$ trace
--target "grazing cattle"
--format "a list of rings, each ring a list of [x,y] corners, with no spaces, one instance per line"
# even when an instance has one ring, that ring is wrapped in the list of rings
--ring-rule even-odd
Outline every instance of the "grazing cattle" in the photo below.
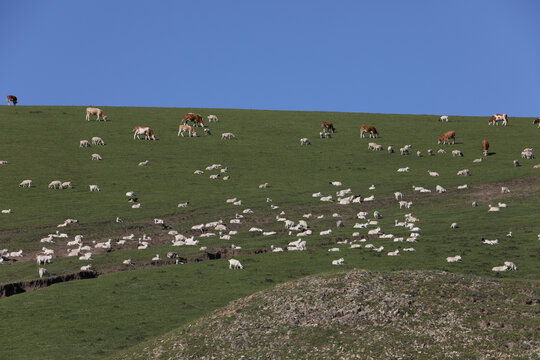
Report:
[[[446,116],[441,116],[439,119],[439,121],[444,122],[448,122],[448,116],[444,115]]]
[[[184,120],[183,124],[186,125],[188,121],[189,122],[192,122],[194,126],[198,126],[205,127],[202,116],[198,114],[190,113],[186,113],[184,116]]]
[[[487,156],[489,147],[489,142],[486,140],[482,140],[481,144],[483,152],[483,155],[486,156]]]
[[[323,121],[322,123],[322,127],[323,131],[327,130],[326,131],[334,133],[337,130],[334,127],[332,122]]]
[[[488,125],[498,125],[499,120],[502,124],[503,126],[507,126],[508,122],[508,118],[507,114],[496,114],[492,115],[488,123]]]
[[[371,126],[361,126],[360,129],[360,135],[362,138],[365,137],[365,133],[369,133],[369,137],[372,138],[372,137],[377,138],[379,137],[379,135],[375,127]]]
[[[17,97],[13,95],[7,95],[7,103],[9,106],[10,102],[14,105],[12,106],[16,106],[18,101]]]
[[[197,136],[195,129],[191,126],[187,125],[179,125],[179,127],[178,136],[182,135],[182,137],[184,137],[184,133],[187,132],[189,137],[193,137]]]
[[[145,135],[145,140],[156,140],[153,130],[148,127],[138,126],[136,126],[132,131],[134,134],[134,139],[136,138],[140,140],[140,135]]]
[[[534,120],[533,123],[535,126],[537,123],[539,129],[540,127],[540,118],[538,118]]]
[[[218,122],[219,120],[217,116],[215,115],[209,115],[207,116],[208,122]]]
[[[226,133],[222,133],[221,138],[222,139],[232,139],[237,137],[232,133],[228,132],[227,132]]]
[[[107,116],[105,115],[101,109],[92,107],[88,107],[86,110],[86,120],[89,121],[90,119],[90,115],[97,115],[97,119],[95,120],[99,121],[100,120],[100,116],[105,122],[107,120]]]
[[[450,144],[450,140],[452,140],[452,144],[455,144],[455,131],[451,130],[453,131],[449,131],[442,134],[438,141],[438,144],[444,143],[443,144],[447,143]]]

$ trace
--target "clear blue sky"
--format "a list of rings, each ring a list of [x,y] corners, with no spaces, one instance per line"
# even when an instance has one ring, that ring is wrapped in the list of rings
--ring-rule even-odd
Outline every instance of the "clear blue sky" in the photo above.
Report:
[[[514,116],[540,116],[540,0],[494,0],[292,1],[112,1],[11,1],[1,0],[0,5],[0,95],[17,94],[21,105],[71,105],[189,107],[435,114],[486,115],[502,112]]]

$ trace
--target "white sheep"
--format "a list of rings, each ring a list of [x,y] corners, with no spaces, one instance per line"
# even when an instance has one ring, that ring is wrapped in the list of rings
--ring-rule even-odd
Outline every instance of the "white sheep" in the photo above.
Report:
[[[8,164],[8,161],[4,160],[0,160],[0,165],[4,165]]]
[[[259,185],[259,189],[267,188],[269,185],[268,183],[264,183]]]
[[[23,180],[19,185],[19,187],[26,187],[30,188],[32,183],[32,180],[30,180],[26,179],[28,180]]]
[[[100,190],[100,189],[97,185],[93,184],[88,186],[90,187],[89,188],[91,192],[99,192]]]
[[[227,132],[226,133],[222,133],[221,138],[222,139],[232,139],[237,137],[232,133],[228,132]]]
[[[474,158],[473,163],[481,163],[483,160],[483,158],[477,158],[479,159],[475,159]]]
[[[436,185],[436,192],[441,193],[443,193],[447,191],[445,188],[439,185]]]
[[[234,259],[230,259],[228,260],[229,264],[229,269],[243,269],[243,267],[239,260]]]
[[[8,214],[12,213],[12,210],[10,209],[5,209],[0,212],[3,214]]]
[[[62,189],[62,182],[57,180],[56,180],[49,183],[48,188],[61,189]]]
[[[92,137],[92,139],[91,140],[93,145],[105,145],[104,141],[99,137]]]
[[[390,153],[394,153],[394,148],[393,150],[392,146],[388,146],[387,150],[389,154]]]
[[[311,144],[308,138],[301,138],[300,140],[300,144],[303,145],[311,145]]]
[[[137,204],[132,205],[131,208],[141,208],[142,204],[141,206],[141,203],[137,203]]]
[[[448,257],[446,258],[447,262],[451,263],[454,262],[458,262],[462,260],[461,256],[459,255],[457,255],[453,257]]]
[[[457,175],[464,176],[470,176],[470,170],[468,169],[463,169],[459,171],[458,170]]]
[[[91,155],[91,159],[94,160],[102,160],[102,158],[99,154],[95,153]]]
[[[439,173],[437,172],[433,172],[435,171],[428,170],[429,175],[433,177],[438,177],[439,175]]]
[[[408,167],[404,167],[406,168],[400,168],[396,171],[399,172],[409,172],[410,168]]]
[[[344,258],[339,258],[341,259],[335,260],[332,261],[332,265],[343,265],[344,261]]]
[[[92,271],[91,266],[92,268],[92,264],[90,264],[80,267],[80,271]]]
[[[394,192],[395,199],[398,201],[402,199],[403,198],[403,194],[400,192]]]
[[[501,188],[501,193],[509,193],[510,191],[510,189],[508,187],[504,186],[502,187]]]
[[[139,161],[138,166],[147,166],[149,162],[149,160],[144,160],[146,161],[140,162]]]
[[[461,190],[466,189],[468,189],[468,185],[466,184],[458,186],[457,185],[457,189]]]
[[[70,189],[72,188],[72,184],[71,181],[66,181],[68,182],[62,182],[61,187],[64,189]]]
[[[398,256],[399,254],[399,249],[396,249],[396,250],[392,252],[388,252],[387,255],[390,256]]]
[[[49,263],[50,264],[52,259],[52,255],[37,255],[36,257],[36,261],[38,265]]]
[[[48,270],[44,268],[39,268],[38,273],[40,278],[42,278],[44,276],[50,276],[50,274]]]
[[[189,203],[190,202],[183,202],[185,203],[180,203],[178,204],[178,208],[184,208],[188,207]]]
[[[454,229],[457,228],[458,228],[458,224],[454,222],[455,223],[452,223],[450,227]]]
[[[463,153],[459,150],[455,149],[457,150],[452,150],[452,155],[453,157],[458,156],[463,157]]]
[[[80,140],[80,147],[90,147],[90,142],[89,144],[88,140]]]

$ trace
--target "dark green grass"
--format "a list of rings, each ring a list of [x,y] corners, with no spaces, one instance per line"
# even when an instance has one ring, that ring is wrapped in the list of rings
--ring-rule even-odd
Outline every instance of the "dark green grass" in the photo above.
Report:
[[[210,237],[200,242],[211,249],[237,244],[245,250],[284,246],[292,239],[274,217],[282,210],[295,222],[305,213],[325,214],[324,220],[308,219],[315,234],[307,238],[309,252],[239,256],[246,269],[242,272],[228,271],[226,260],[108,274],[97,279],[67,283],[0,300],[0,311],[3,315],[0,344],[9,358],[96,358],[110,354],[183,325],[224,304],[274,284],[325,271],[333,271],[331,260],[344,256],[347,268],[355,267],[385,271],[405,269],[436,270],[534,280],[539,278],[540,243],[537,239],[540,185],[536,160],[520,160],[521,149],[538,146],[539,131],[526,119],[510,118],[510,127],[488,127],[487,118],[451,117],[449,123],[440,123],[432,116],[188,109],[104,108],[111,122],[84,121],[84,107],[0,107],[0,121],[5,131],[1,159],[10,163],[0,167],[0,208],[12,208],[14,213],[0,216],[0,248],[32,252],[42,248],[39,239],[56,230],[56,225],[68,218],[78,218],[81,224],[61,229],[70,235],[85,234],[85,242],[147,232],[154,217],[168,217],[173,228],[187,234],[192,225],[221,219],[227,221],[247,206],[255,211],[238,229],[240,233],[229,242]],[[315,246],[330,241],[317,233],[333,227],[331,238],[349,238],[353,231],[357,211],[382,211],[381,228],[398,236],[407,236],[405,229],[393,227],[394,218],[401,220],[407,211],[420,218],[421,236],[416,243],[394,243],[386,238],[367,241],[386,249],[380,254],[364,249],[347,250],[348,245],[339,245],[341,253],[327,253],[328,247]],[[136,263],[149,262],[152,256],[172,250],[193,258],[202,253],[197,248],[176,248],[166,245],[143,250],[125,250],[94,256],[93,267],[98,270],[120,265],[123,259],[132,258]],[[181,116],[188,111],[219,115],[220,123],[210,125],[213,135],[193,139],[176,136]],[[324,204],[310,196],[315,191],[333,195],[339,189],[327,183],[337,179],[356,194],[377,196],[375,202],[349,206]],[[0,283],[37,278],[37,265],[33,261],[0,267]],[[366,150],[370,140],[398,150],[407,143],[424,154],[422,158]],[[229,167],[230,181],[209,180],[207,171],[199,177],[192,172],[217,162]],[[56,259],[47,267],[54,276],[75,271],[84,263],[74,259]],[[135,141],[130,130],[136,125],[150,125],[155,131],[160,141]],[[321,120],[332,120],[338,131],[332,139],[318,139]],[[411,210],[400,210],[393,198],[393,191],[401,191],[415,202]],[[359,139],[359,125],[375,125],[382,136],[378,139]],[[436,139],[446,130],[457,130],[457,145],[437,146]],[[495,275],[489,269],[508,260],[517,263],[519,271]],[[412,184],[433,189],[438,184],[448,189],[447,195],[412,193]],[[46,184],[55,179],[73,182],[73,190],[49,190]],[[79,149],[79,140],[101,136],[107,145]],[[481,156],[480,141],[485,138],[491,143],[490,155],[479,165],[471,161]],[[131,209],[124,192],[136,191],[143,208]],[[280,233],[267,238],[246,231],[253,225]],[[487,203],[506,202],[509,207],[498,213],[487,213]],[[387,251],[414,246],[416,252],[388,258]],[[337,232],[332,212],[343,214],[346,227]],[[500,244],[492,247],[481,244],[480,237],[499,238]],[[238,197],[245,203],[240,207],[225,204],[225,198]],[[426,149],[445,148],[448,153],[427,157]],[[449,265],[444,258],[460,254],[464,262]],[[17,186],[24,179],[32,179],[35,187],[24,190]],[[219,140],[222,132],[235,132],[238,140]],[[456,171],[469,167],[472,177],[457,177]],[[271,212],[265,199],[270,196],[280,209]],[[313,145],[300,147],[299,138],[309,137]],[[463,150],[464,158],[452,158],[451,149]],[[513,192],[501,196],[500,186],[504,182]],[[89,193],[88,184],[100,185],[100,193]],[[190,201],[190,209],[177,209],[178,202]],[[101,153],[103,161],[90,161],[91,153]],[[455,186],[468,183],[472,189],[458,192]],[[411,173],[397,174],[397,168],[411,166]],[[441,173],[439,178],[429,177],[427,169]],[[126,219],[125,224],[114,224],[116,215]],[[146,168],[136,166],[143,159],[151,162]],[[262,190],[257,185],[268,181],[272,187]],[[518,159],[524,166],[513,168],[513,159]],[[58,241],[53,247],[63,250],[65,242]],[[481,204],[477,209],[469,205],[475,199]],[[450,230],[451,222],[458,222],[459,229]],[[374,192],[367,190],[372,183],[378,187]],[[515,232],[511,239],[503,236],[509,231]]]

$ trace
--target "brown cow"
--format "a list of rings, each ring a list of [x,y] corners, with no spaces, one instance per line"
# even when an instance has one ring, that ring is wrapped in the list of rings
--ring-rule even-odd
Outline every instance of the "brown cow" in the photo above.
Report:
[[[191,121],[192,122],[194,126],[198,126],[205,127],[202,116],[198,114],[190,113],[186,113],[184,116],[184,125],[186,125],[188,121]]]
[[[322,123],[322,127],[323,131],[326,130],[326,131],[334,133],[337,130],[334,127],[332,122],[323,121]]]
[[[14,105],[12,106],[16,106],[18,101],[17,97],[13,95],[7,95],[7,103],[9,106],[10,102]]]
[[[492,115],[488,123],[488,125],[498,125],[498,122],[501,121],[503,126],[507,126],[508,122],[508,118],[507,114],[496,114]]]
[[[360,129],[360,135],[362,138],[365,137],[365,133],[369,133],[369,137],[371,138],[373,137],[378,138],[379,136],[379,135],[375,127],[371,126],[361,126]]]
[[[489,143],[487,140],[482,140],[481,144],[482,146],[483,151],[483,155],[486,156],[488,155]]]
[[[444,143],[448,142],[448,144],[450,143],[450,139],[452,140],[452,144],[455,144],[455,131],[449,131],[442,134],[438,141],[438,144]]]
[[[538,124],[539,129],[540,127],[540,118],[538,118],[534,120],[533,123],[534,125]]]

